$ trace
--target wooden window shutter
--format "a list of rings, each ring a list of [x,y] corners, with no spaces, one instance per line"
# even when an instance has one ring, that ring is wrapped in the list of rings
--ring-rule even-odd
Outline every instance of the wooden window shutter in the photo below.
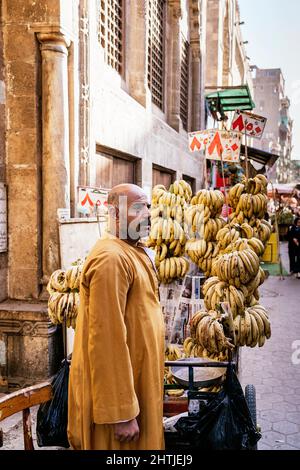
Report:
[[[113,68],[121,75],[123,72],[123,57],[124,53],[123,46],[123,29],[124,23],[123,19],[124,15],[124,0],[100,0],[99,36],[99,41],[104,50],[106,63]]]

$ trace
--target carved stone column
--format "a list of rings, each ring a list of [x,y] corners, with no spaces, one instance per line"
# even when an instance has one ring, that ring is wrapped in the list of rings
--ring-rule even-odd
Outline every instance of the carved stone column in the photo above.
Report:
[[[91,137],[90,120],[90,92],[91,94],[90,85],[90,19],[89,0],[81,0],[79,7],[79,69],[80,79],[79,102],[80,115],[79,116],[79,137],[80,159],[79,184],[83,186],[87,186],[91,184],[90,177],[90,162],[91,148],[90,141]]]
[[[192,74],[192,131],[201,130],[201,97],[202,99],[201,92],[201,56],[199,44],[192,41],[191,43],[192,55],[191,53],[192,62],[191,66]]]
[[[168,12],[170,20],[170,36],[171,40],[170,42],[171,46],[170,55],[171,59],[170,66],[170,83],[168,84],[169,94],[168,98],[169,102],[168,111],[168,124],[178,132],[180,128],[180,86],[181,64],[181,49],[180,26],[180,20],[182,15],[181,4],[180,0],[173,0],[168,2],[169,10]]]
[[[201,130],[204,125],[204,116],[205,112],[204,105],[204,70],[205,64],[203,58],[203,49],[205,49],[201,43],[201,29],[204,27],[203,22],[205,21],[201,8],[203,8],[202,2],[196,1],[192,1],[191,3],[190,32],[191,59],[192,89],[192,108],[191,131]]]
[[[60,267],[59,242],[59,236],[57,218],[57,208],[69,208],[70,204],[69,161],[69,117],[68,94],[68,70],[67,66],[69,41],[62,33],[55,33],[38,33],[37,36],[40,43],[42,58],[42,124],[43,145],[42,178],[43,204],[43,228],[42,257],[43,285],[47,283],[52,272]]]
[[[131,96],[143,106],[146,107],[147,103],[151,101],[147,86],[147,40],[146,23],[147,25],[146,14],[147,3],[143,0],[132,0],[126,3],[129,7],[126,11],[126,21],[130,21],[134,26],[128,29],[127,44],[127,48],[129,52],[126,58],[126,75],[128,75],[129,93]]]

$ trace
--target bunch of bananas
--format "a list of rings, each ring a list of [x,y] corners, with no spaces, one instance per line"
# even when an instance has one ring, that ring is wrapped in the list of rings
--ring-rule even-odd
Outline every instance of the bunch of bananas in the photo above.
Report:
[[[189,270],[189,263],[186,258],[182,257],[178,257],[174,256],[175,257],[164,258],[160,261],[158,261],[158,254],[156,249],[156,265],[158,269],[159,278],[162,283],[166,284],[171,282],[176,279],[181,278],[185,276]]]
[[[228,225],[227,225],[218,232],[216,237],[220,250],[224,250],[228,245],[235,242],[239,239],[241,235],[237,225],[236,224],[232,226]]]
[[[182,356],[182,355],[181,351],[177,345],[172,344],[168,344],[165,350],[165,360],[168,361],[175,361],[181,358]]]
[[[184,257],[186,238],[184,227],[185,206],[191,201],[192,191],[190,185],[183,180],[176,181],[170,186],[169,191],[162,185],[155,186],[152,193],[151,220],[151,229],[147,245],[155,249],[155,262],[161,283],[169,283],[181,277],[185,276],[189,269],[189,263]]]
[[[232,243],[230,243],[222,253],[230,253],[234,251],[241,251],[247,249],[251,249],[255,252],[258,257],[260,257],[264,254],[265,247],[262,241],[257,238],[254,237],[249,239],[241,238]]]
[[[71,327],[75,330],[76,324],[76,320],[78,312],[79,302],[79,292],[73,292],[65,293],[55,292],[50,295],[48,302],[48,313],[50,320],[54,324],[61,324],[65,319],[67,327]]]
[[[205,282],[203,287],[204,299],[205,307],[210,311],[214,311],[218,309],[222,302],[228,302],[230,306],[232,313],[234,317],[239,313],[244,312],[245,308],[245,291],[239,289],[232,285],[230,285],[226,282],[220,281],[218,277],[212,277]],[[246,289],[246,295],[248,292]]]
[[[172,344],[168,344],[165,350],[165,360],[168,361],[175,361],[183,357],[181,351],[178,346]],[[167,385],[173,385],[177,384],[177,383],[171,371],[171,367],[165,367],[164,372],[164,383]],[[165,393],[169,396],[179,397],[183,395],[184,391],[183,389],[172,389],[170,390],[165,390],[167,391]]]
[[[201,190],[192,198],[190,207],[186,210],[185,217],[185,230],[188,234],[190,238],[186,245],[186,252],[193,262],[204,272],[206,276],[210,276],[213,261],[219,253],[219,248],[216,242],[217,234],[224,227],[225,223],[224,219],[220,215],[224,202],[224,196],[220,191],[208,190]]]
[[[211,218],[221,214],[222,208],[224,204],[224,197],[221,191],[217,190],[209,190],[203,189],[198,191],[196,195],[192,198],[191,203],[193,205],[199,205],[203,204],[204,206],[208,208],[211,214]]]
[[[259,293],[258,288],[265,280],[265,273],[259,264],[259,259],[253,250],[248,247],[249,240],[240,242],[240,251],[235,251],[219,256],[213,266],[213,271],[215,275],[207,280],[203,287],[205,307],[209,310],[213,309],[218,311],[220,306],[221,302],[228,302],[234,322],[235,334],[235,346],[247,346],[252,347],[264,345],[266,339],[270,339],[271,333],[270,322],[266,310],[258,304],[259,298]]]
[[[221,353],[233,348],[233,346],[226,337],[224,331],[221,321],[220,315],[215,311],[200,311],[195,314],[192,318],[190,322],[191,336],[194,341],[194,343],[200,345],[202,348],[207,350],[210,354]]]
[[[171,218],[156,217],[155,219],[151,219],[151,230],[148,243],[149,246],[157,246],[159,247],[163,244],[167,245],[170,249],[173,252],[177,251],[179,253],[183,253],[186,240],[184,231],[181,225],[178,221],[174,220]]]
[[[266,243],[271,235],[272,227],[267,221],[263,220],[267,206],[267,179],[262,175],[257,175],[255,178],[243,181],[232,188],[229,193],[230,204],[235,211],[229,218],[229,223],[219,229],[213,242],[213,236],[187,242],[186,251],[193,261],[201,267],[201,262],[205,261],[207,270],[207,279],[203,288],[205,306],[208,312],[199,312],[191,322],[191,339],[187,340],[185,346],[185,354],[198,355],[202,356],[207,352],[211,355],[215,348],[215,353],[219,355],[223,343],[223,348],[228,351],[228,341],[223,331],[221,346],[217,342],[221,338],[219,325],[221,320],[214,311],[220,311],[221,303],[225,302],[229,304],[234,321],[236,337],[236,346],[262,346],[271,334],[270,324],[266,310],[258,304],[259,298],[258,288],[265,281],[265,273],[260,267],[259,257],[263,254]],[[197,254],[192,248],[197,247]]]
[[[57,292],[63,293],[67,292],[71,290],[79,290],[80,283],[80,279],[82,268],[82,264],[73,266],[69,269],[67,271],[59,270],[54,271],[50,277],[47,287],[47,291],[51,294]]]
[[[47,287],[50,296],[48,300],[48,313],[50,320],[53,324],[59,324],[66,320],[67,327],[71,327],[75,329],[76,323],[76,318],[78,313],[80,280],[83,264],[76,265],[65,271],[61,270],[56,270],[50,277]]]
[[[219,248],[217,242],[207,242],[204,240],[190,239],[186,244],[186,252],[192,261],[205,273],[209,275],[211,271],[213,261],[219,253]]]
[[[203,238],[204,230],[205,223],[206,225],[210,219],[211,215],[210,210],[203,204],[198,205],[192,205],[187,208],[185,212],[184,223],[185,221],[185,232],[189,234],[190,237],[195,237],[199,235],[199,238]],[[200,235],[201,230],[203,233],[201,237]]]
[[[48,291],[50,295],[57,292],[63,293],[68,291],[69,289],[66,280],[66,272],[62,270],[56,270],[51,274],[47,287],[47,291]]]
[[[172,207],[181,205],[184,206],[185,204],[190,202],[192,195],[192,190],[189,184],[183,180],[175,181],[170,187],[168,192],[164,185],[157,185],[153,188],[152,195],[152,206],[155,207],[159,206],[159,205]]]
[[[242,211],[249,221],[253,216],[257,218],[263,218],[267,210],[267,202],[268,200],[266,194],[260,194],[254,195],[246,193],[241,195],[240,199],[236,208],[236,213]]]
[[[265,341],[271,337],[271,327],[269,318],[266,309],[260,305],[256,305],[245,310],[244,314],[239,315],[234,319],[235,333],[235,342],[236,346],[247,346],[253,348],[257,346],[262,347],[265,343]]]
[[[244,176],[242,182],[236,185],[230,189],[229,194],[229,200],[231,207],[236,208],[243,193],[248,193],[254,195],[260,194],[267,195],[267,190],[268,180],[264,175],[258,174],[253,179],[251,178],[247,180]]]
[[[223,229],[218,232],[217,236],[217,240],[219,245],[220,251],[225,251],[225,253],[228,246],[231,251],[233,246],[239,246],[243,243],[241,242],[251,240],[250,244],[254,251],[260,256],[264,253],[265,248],[265,244],[268,240],[272,231],[272,227],[270,223],[264,220],[259,220],[257,219],[254,227],[251,227],[248,223],[244,223],[241,225],[232,222],[226,225]]]
[[[200,388],[199,389],[200,392],[212,393],[216,393],[220,392],[220,391],[222,387],[218,385],[216,386],[215,384],[215,386]]]
[[[170,367],[166,367],[164,370],[164,384],[167,385],[177,385],[177,383],[171,371],[171,369]],[[184,389],[181,389],[176,388],[172,389],[169,389],[165,390],[165,394],[168,396],[173,397],[181,397],[184,393]]]
[[[252,249],[243,249],[245,250],[235,251],[221,255],[215,261],[212,266],[212,272],[213,276],[217,276],[219,280],[227,282],[231,285],[239,287],[242,284],[246,284],[256,277],[260,267],[260,262],[258,257]]]
[[[191,337],[187,337],[189,338],[186,338],[183,345],[185,356],[186,357],[197,357],[206,358],[213,361],[227,361],[228,359],[228,351],[226,350],[221,352],[217,352],[211,353],[197,342]]]
[[[269,239],[272,232],[272,225],[264,219],[265,214],[267,211],[267,187],[268,181],[264,175],[257,175],[255,178],[245,179],[240,183],[231,188],[229,192],[229,198],[230,204],[234,211],[229,217],[229,222],[238,224],[245,227],[244,234],[245,238],[257,238],[266,244]],[[252,231],[248,229],[250,225]]]

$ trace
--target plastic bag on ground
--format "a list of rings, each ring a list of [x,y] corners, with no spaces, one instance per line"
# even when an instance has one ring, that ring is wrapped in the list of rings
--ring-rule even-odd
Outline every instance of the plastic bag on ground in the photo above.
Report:
[[[68,401],[69,364],[67,360],[64,360],[61,367],[53,379],[52,384],[53,394],[53,398],[47,402],[40,405],[37,415],[37,442],[39,447],[54,446],[69,448],[70,447],[67,436]]]
[[[230,364],[227,370],[226,379],[223,388],[199,413],[197,417],[180,418],[175,427],[181,436],[183,436],[191,442],[191,446],[205,450],[246,450],[254,447],[261,437],[254,424],[241,386],[234,370],[234,366]]]

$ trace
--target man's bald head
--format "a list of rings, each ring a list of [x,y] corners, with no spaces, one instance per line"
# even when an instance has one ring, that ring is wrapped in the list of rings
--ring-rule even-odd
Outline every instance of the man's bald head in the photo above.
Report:
[[[130,203],[136,199],[138,199],[146,196],[145,192],[138,186],[133,184],[121,184],[112,188],[108,195],[108,204],[115,207],[119,207],[120,196],[121,197],[126,197],[128,198],[128,202]]]
[[[149,206],[146,194],[139,186],[132,184],[121,184],[113,187],[108,196],[108,206],[110,217],[110,222],[114,221],[115,226],[113,230],[119,238],[124,239],[130,242],[136,243],[138,239],[147,235],[148,235],[150,227],[150,217]],[[112,224],[110,224],[110,231],[112,231]]]

